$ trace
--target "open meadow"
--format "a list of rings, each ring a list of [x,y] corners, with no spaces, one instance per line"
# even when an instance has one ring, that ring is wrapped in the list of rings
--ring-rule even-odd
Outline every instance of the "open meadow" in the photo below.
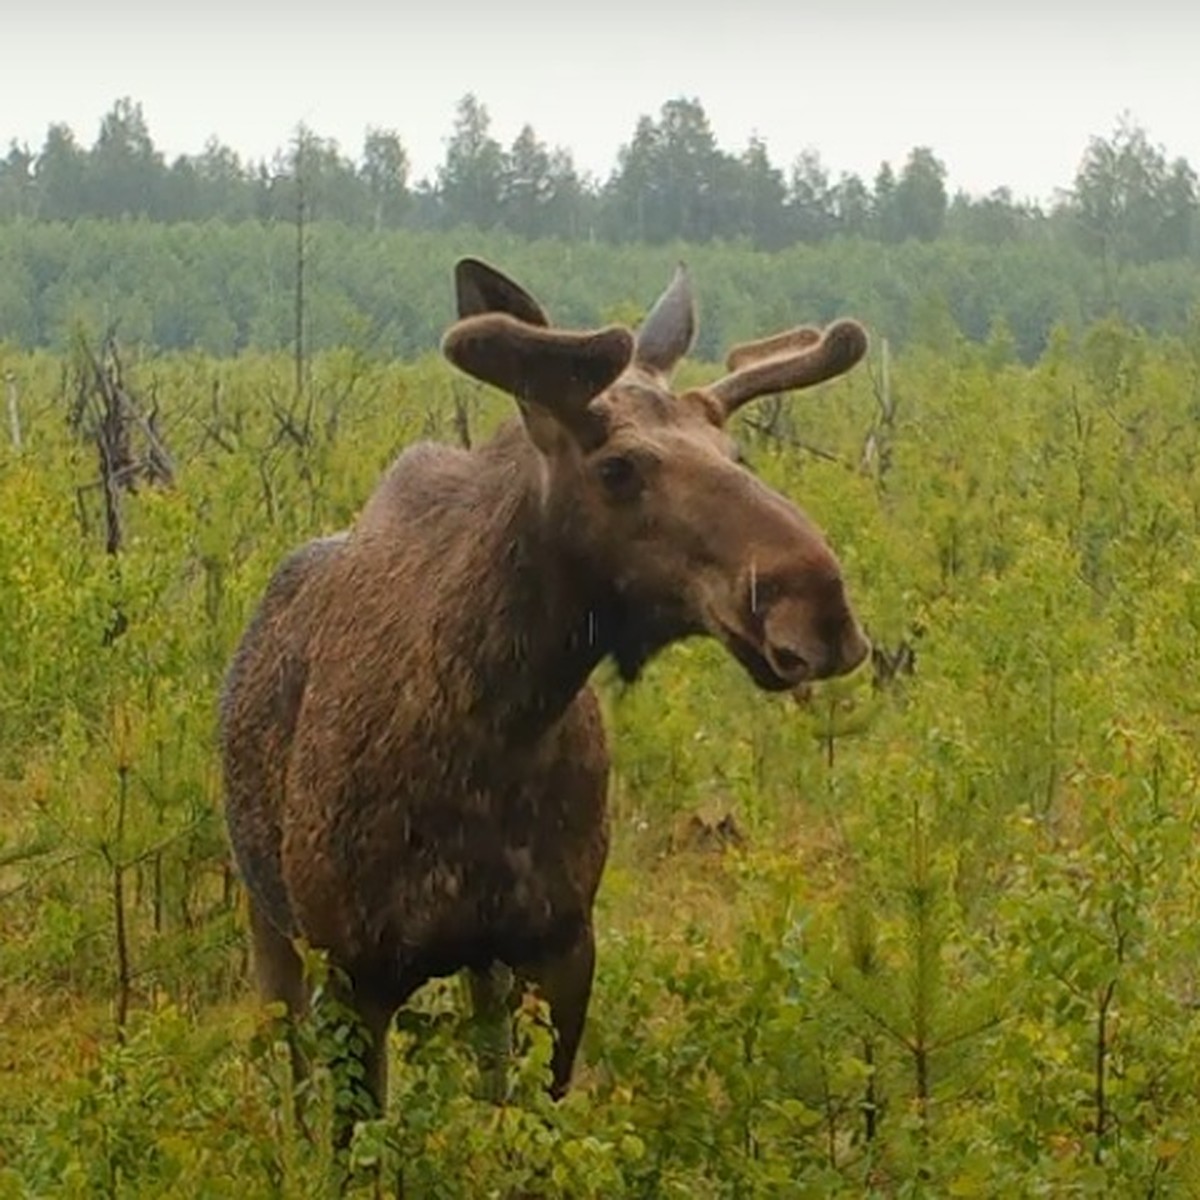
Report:
[[[1200,1194],[1200,316],[1178,337],[1147,335],[1113,320],[1054,334],[1034,362],[1022,362],[1002,328],[972,344],[951,333],[912,342],[886,361],[877,335],[867,362],[842,380],[744,410],[735,423],[749,465],[805,508],[828,534],[879,654],[868,668],[797,695],[764,696],[713,642],[676,645],[627,688],[606,665],[598,674],[614,753],[612,858],[599,896],[597,979],[573,1091],[557,1106],[543,1094],[551,1038],[536,1002],[522,1008],[505,1104],[483,1101],[458,981],[428,986],[402,1014],[391,1039],[391,1109],[355,1136],[351,1195],[417,1197],[1148,1197]],[[347,526],[398,449],[421,437],[479,441],[511,414],[511,401],[467,380],[434,355],[395,363],[347,349],[321,350],[300,368],[285,354],[136,353],[81,341],[72,353],[0,348],[0,384],[18,417],[20,446],[0,430],[0,1197],[319,1197],[333,1174],[327,1152],[290,1117],[287,1056],[250,989],[244,898],[227,853],[215,736],[218,689],[232,651],[276,563],[299,542]],[[124,450],[129,486],[102,486],[96,435],[117,389],[137,405]],[[330,1110],[337,1072],[312,1080],[315,1118]],[[309,1036],[336,1054],[338,1028],[319,1026]],[[712,378],[716,365],[690,362],[688,379]]]

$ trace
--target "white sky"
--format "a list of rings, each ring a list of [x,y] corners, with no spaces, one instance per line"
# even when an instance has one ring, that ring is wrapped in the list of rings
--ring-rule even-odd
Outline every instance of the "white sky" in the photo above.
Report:
[[[981,194],[1008,183],[1019,198],[1043,200],[1070,183],[1090,135],[1108,136],[1126,110],[1170,156],[1183,155],[1200,171],[1200,0],[1003,0],[982,6],[969,0],[914,0],[891,7],[883,0],[817,4],[804,0],[483,0],[343,0],[318,6],[311,0],[212,0],[181,10],[169,0],[3,0],[0,13],[0,153],[12,137],[38,149],[52,120],[66,122],[84,146],[93,143],[101,117],[122,94],[141,102],[155,143],[169,156],[197,153],[211,134],[247,157],[270,157],[301,121],[357,158],[367,125],[396,128],[410,154],[414,179],[432,173],[441,160],[458,98],[473,90],[491,113],[493,134],[507,145],[527,120],[547,143],[570,146],[580,167],[606,178],[641,113],[656,115],[664,101],[682,94],[702,101],[722,148],[738,152],[754,132],[765,140],[775,165],[787,168],[804,147],[816,148],[832,175],[853,170],[870,182],[883,158],[898,167],[914,145],[929,145],[948,167],[950,186]]]

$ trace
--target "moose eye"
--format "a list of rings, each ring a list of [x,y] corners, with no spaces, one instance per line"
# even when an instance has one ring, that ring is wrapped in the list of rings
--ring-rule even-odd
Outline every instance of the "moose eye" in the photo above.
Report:
[[[634,460],[626,455],[614,455],[601,460],[597,467],[598,476],[603,487],[613,499],[631,499],[641,491],[642,481]]]

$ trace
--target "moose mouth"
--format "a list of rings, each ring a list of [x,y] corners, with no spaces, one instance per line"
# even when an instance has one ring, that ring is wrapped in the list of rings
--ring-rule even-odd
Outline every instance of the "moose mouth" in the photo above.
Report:
[[[795,672],[787,677],[780,675],[767,658],[750,640],[721,621],[716,621],[717,637],[750,676],[758,688],[770,692],[780,692],[794,689],[810,677],[811,671],[807,663],[797,658]]]

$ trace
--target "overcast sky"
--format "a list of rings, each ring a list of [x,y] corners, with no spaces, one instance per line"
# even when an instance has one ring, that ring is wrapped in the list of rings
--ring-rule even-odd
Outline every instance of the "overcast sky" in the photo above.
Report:
[[[0,26],[0,147],[13,138],[37,149],[51,121],[68,123],[84,146],[93,143],[101,116],[124,94],[142,103],[153,138],[168,156],[197,153],[212,134],[248,158],[269,157],[301,121],[357,158],[368,124],[396,129],[409,152],[415,179],[433,172],[442,158],[458,98],[472,90],[491,112],[493,134],[507,145],[527,121],[547,143],[570,146],[580,167],[606,178],[638,118],[680,94],[702,101],[722,148],[737,151],[757,132],[780,167],[811,146],[834,175],[853,170],[869,181],[884,158],[899,166],[914,145],[929,145],[948,167],[951,186],[979,195],[1006,184],[1021,198],[1044,200],[1070,183],[1090,135],[1108,136],[1126,110],[1173,157],[1181,154],[1200,170],[1200,1],[1014,0],[982,6],[967,0],[837,3],[801,0],[601,0],[433,0],[416,9],[411,0],[291,0],[210,0],[181,11],[167,0],[5,0]]]

